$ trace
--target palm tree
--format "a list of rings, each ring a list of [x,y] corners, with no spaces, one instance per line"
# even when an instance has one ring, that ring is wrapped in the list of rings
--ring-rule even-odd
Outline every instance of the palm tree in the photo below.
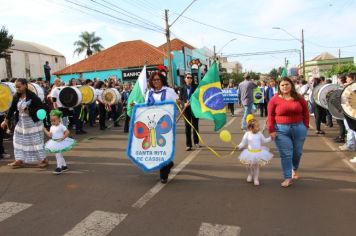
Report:
[[[83,31],[79,36],[80,40],[74,42],[74,46],[78,46],[77,47],[74,52],[75,55],[77,53],[78,55],[85,51],[88,58],[90,56],[94,53],[99,52],[104,48],[99,42],[101,39],[100,37],[95,36],[95,32],[90,33],[87,31]]]

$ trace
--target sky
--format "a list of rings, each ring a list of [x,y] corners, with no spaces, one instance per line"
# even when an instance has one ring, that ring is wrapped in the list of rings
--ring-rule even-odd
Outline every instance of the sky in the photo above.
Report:
[[[172,38],[179,38],[197,48],[207,47],[211,49],[215,46],[219,55],[226,55],[294,49],[301,50],[301,31],[304,30],[305,46],[305,57],[306,61],[310,60],[323,52],[328,52],[337,57],[340,49],[341,57],[356,57],[356,0],[222,0],[218,1],[206,0],[196,0],[186,12],[171,26]],[[107,48],[124,41],[141,39],[153,45],[158,46],[166,42],[166,38],[163,30],[165,26],[164,15],[164,10],[169,9],[169,19],[170,25],[186,7],[193,1],[191,0],[45,0],[0,0],[0,26],[5,26],[15,39],[34,42],[45,45],[58,51],[65,55],[68,65],[84,59],[84,55],[73,55],[75,48],[74,43],[82,31],[94,32],[102,38],[101,44]],[[291,67],[299,64],[299,52],[293,52],[284,53],[254,56],[241,56],[227,57],[230,62],[237,61],[241,63],[244,71],[253,71],[267,73],[273,68],[277,68],[284,65],[286,59]],[[282,29],[272,29],[277,26]]]

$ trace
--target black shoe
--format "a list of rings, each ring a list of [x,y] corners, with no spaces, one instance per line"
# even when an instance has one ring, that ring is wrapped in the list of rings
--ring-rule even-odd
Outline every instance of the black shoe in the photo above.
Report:
[[[336,137],[334,140],[334,142],[339,143],[345,143],[345,138],[340,137]]]
[[[166,179],[161,179],[161,183],[164,184],[165,184],[169,181]]]
[[[56,175],[58,175],[62,173],[62,169],[57,167],[52,173]]]
[[[67,166],[62,166],[61,170],[63,171],[61,172],[65,172],[69,170]]]

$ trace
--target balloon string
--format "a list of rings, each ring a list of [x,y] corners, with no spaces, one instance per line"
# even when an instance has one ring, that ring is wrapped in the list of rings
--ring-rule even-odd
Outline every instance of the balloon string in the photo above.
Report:
[[[195,128],[192,124],[186,117],[183,113],[183,117],[185,120],[192,128],[197,135],[200,142],[208,148],[215,156],[219,158],[224,159],[233,155],[239,146],[232,142],[234,148],[233,149],[230,153],[231,154],[225,155],[221,155],[207,144],[204,141],[200,134]],[[182,113],[182,110],[178,104],[177,105],[177,106],[180,112]]]

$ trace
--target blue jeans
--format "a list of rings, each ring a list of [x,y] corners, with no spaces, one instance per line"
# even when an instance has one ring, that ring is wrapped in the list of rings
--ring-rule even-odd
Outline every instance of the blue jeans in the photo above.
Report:
[[[344,124],[347,131],[346,140],[346,144],[348,149],[353,150],[355,150],[356,148],[356,132],[354,130],[350,129],[350,128],[346,120],[344,118]]]
[[[275,124],[276,133],[276,137],[275,142],[280,155],[283,172],[285,179],[292,179],[292,169],[297,170],[299,166],[300,161],[303,151],[303,147],[304,143],[307,133],[307,129],[302,121],[301,123],[289,124]]]
[[[251,110],[252,112],[252,108],[253,104],[251,103],[252,104],[244,105],[244,113],[242,119],[242,124],[241,128],[243,129],[247,129],[247,125],[246,120],[247,115],[252,113]]]

